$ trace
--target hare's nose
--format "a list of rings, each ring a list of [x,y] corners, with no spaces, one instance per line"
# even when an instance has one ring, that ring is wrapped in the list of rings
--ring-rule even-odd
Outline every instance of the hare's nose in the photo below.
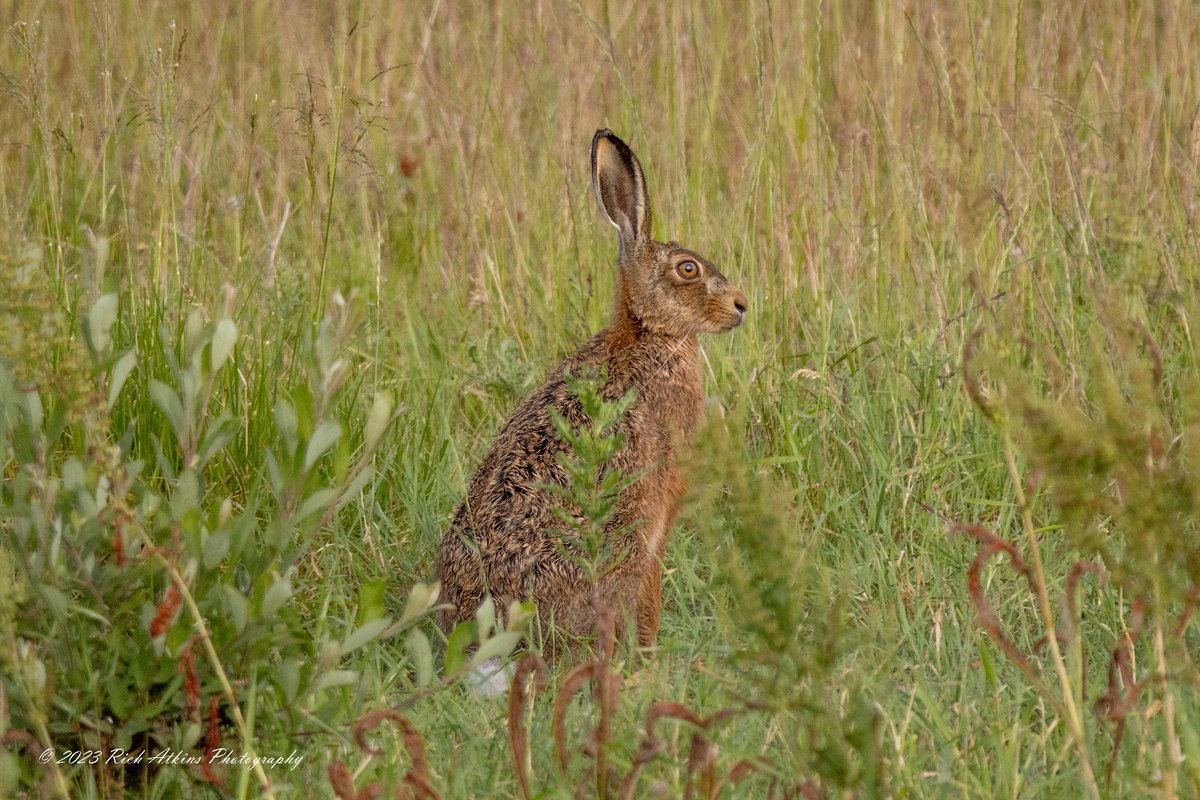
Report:
[[[747,309],[747,301],[743,293],[739,290],[735,288],[733,291],[733,304],[738,313],[744,315]]]

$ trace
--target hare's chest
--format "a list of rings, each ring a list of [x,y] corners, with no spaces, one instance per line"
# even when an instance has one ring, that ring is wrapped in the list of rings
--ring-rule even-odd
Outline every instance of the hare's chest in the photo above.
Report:
[[[691,440],[700,419],[703,409],[703,395],[698,367],[683,363],[655,393],[647,398],[650,402],[652,412],[670,440],[675,443],[685,443]]]
[[[639,347],[614,359],[610,365],[610,388],[615,387],[618,395],[630,390],[637,394],[626,428],[634,449],[640,452],[644,466],[670,457],[678,445],[690,441],[702,412],[703,400],[700,371],[694,341],[665,340],[645,342]]]
[[[703,395],[698,381],[676,382],[666,391],[647,393],[635,406],[634,412],[644,421],[642,427],[653,441],[652,449],[657,450],[660,457],[670,455],[677,446],[691,441],[703,409]]]

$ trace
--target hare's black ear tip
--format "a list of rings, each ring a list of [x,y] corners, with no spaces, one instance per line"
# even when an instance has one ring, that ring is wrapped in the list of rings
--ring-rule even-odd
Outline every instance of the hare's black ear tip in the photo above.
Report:
[[[606,128],[602,128],[597,130],[593,138],[592,149],[594,150],[598,147],[601,140],[607,139],[611,140],[616,138],[612,131]]]
[[[630,147],[619,137],[608,128],[598,129],[593,139],[592,150],[593,165],[595,166],[597,159],[601,157],[601,150],[605,150],[605,156],[611,158],[615,153],[616,159],[628,165],[636,164],[637,159]],[[601,147],[602,142],[607,144],[606,148]]]

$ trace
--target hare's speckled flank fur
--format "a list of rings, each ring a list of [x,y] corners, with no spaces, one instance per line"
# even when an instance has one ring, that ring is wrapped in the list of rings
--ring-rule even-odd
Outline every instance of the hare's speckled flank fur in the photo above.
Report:
[[[439,547],[436,564],[444,601],[451,606],[439,620],[445,631],[471,617],[488,592],[502,611],[515,599],[534,599],[540,618],[571,639],[592,634],[596,619],[585,574],[561,551],[553,507],[564,501],[537,486],[541,484],[566,485],[567,479],[555,456],[565,447],[554,431],[546,410],[553,408],[575,426],[584,422],[580,403],[567,392],[563,373],[586,374],[605,366],[608,375],[602,394],[612,400],[635,388],[637,401],[619,427],[626,444],[611,465],[625,474],[642,473],[642,477],[621,494],[609,531],[624,531],[613,545],[617,566],[603,572],[598,589],[601,599],[626,615],[636,615],[639,645],[649,647],[656,643],[661,596],[661,562],[686,482],[675,458],[676,448],[691,438],[703,407],[697,333],[723,333],[742,323],[747,299],[708,260],[674,243],[651,240],[651,209],[640,164],[628,146],[608,130],[599,130],[592,143],[592,180],[601,208],[618,231],[620,250],[616,307],[611,326],[590,338],[577,353],[553,369],[544,384],[521,404],[501,430],[469,484],[468,491]]]

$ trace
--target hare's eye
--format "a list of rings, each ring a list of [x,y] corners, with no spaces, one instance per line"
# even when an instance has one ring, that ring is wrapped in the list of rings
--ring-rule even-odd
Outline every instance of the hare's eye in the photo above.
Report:
[[[694,279],[700,275],[700,267],[694,261],[683,261],[676,266],[676,271],[679,276],[686,280]]]

